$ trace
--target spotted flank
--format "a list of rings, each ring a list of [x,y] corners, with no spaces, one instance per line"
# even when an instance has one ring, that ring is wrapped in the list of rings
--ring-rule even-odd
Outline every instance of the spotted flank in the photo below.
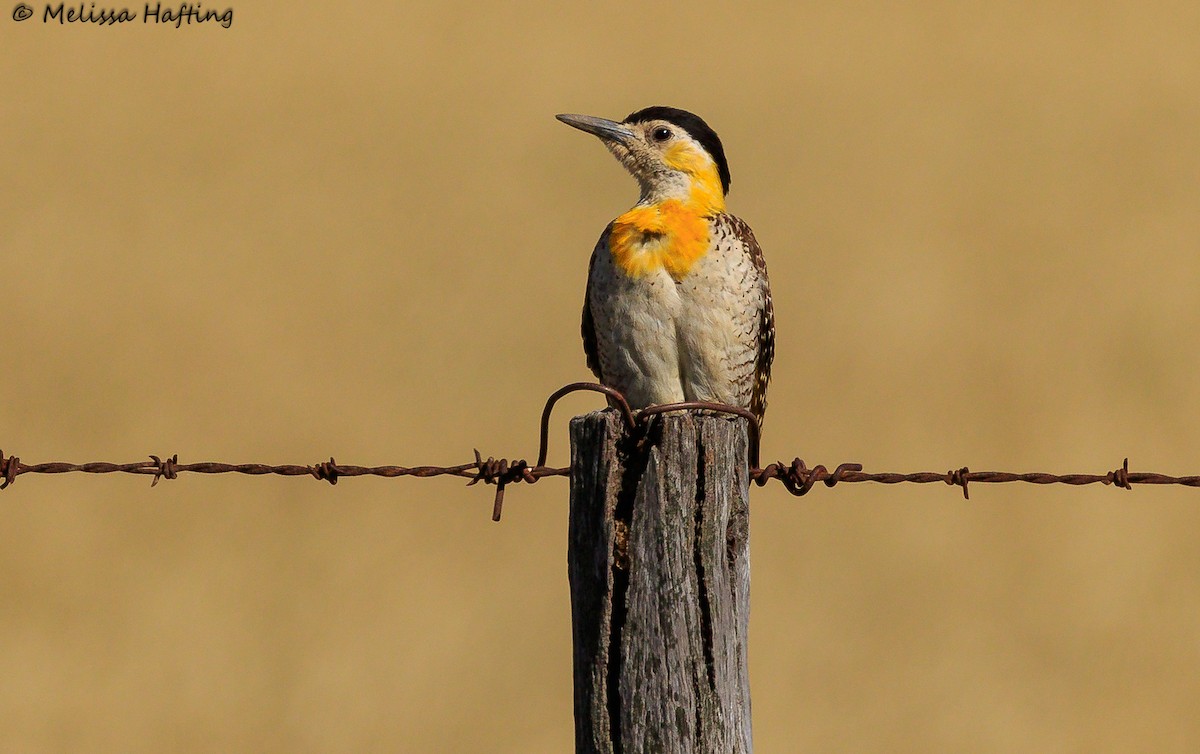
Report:
[[[766,394],[770,379],[775,347],[775,329],[773,305],[765,259],[761,249],[749,225],[739,218],[729,215],[723,215],[731,227],[731,231],[745,249],[760,280],[762,294],[759,310],[757,333],[757,347],[754,382],[749,407],[762,424],[767,404]]]
[[[774,350],[774,317],[765,260],[753,233],[747,223],[725,211],[725,195],[730,183],[728,164],[719,137],[696,115],[672,108],[654,107],[638,111],[619,123],[589,116],[561,115],[560,121],[596,135],[637,180],[642,193],[636,205],[609,224],[596,244],[591,257],[581,328],[588,366],[602,383],[622,392],[633,408],[684,401],[711,401],[747,408],[762,421]]]

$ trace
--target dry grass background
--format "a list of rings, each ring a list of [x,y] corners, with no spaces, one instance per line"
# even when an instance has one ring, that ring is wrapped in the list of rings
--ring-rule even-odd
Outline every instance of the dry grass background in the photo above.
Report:
[[[587,377],[576,328],[588,254],[604,222],[631,204],[636,188],[596,141],[553,121],[562,110],[618,117],[647,104],[674,104],[702,113],[726,140],[734,177],[730,208],[750,221],[767,251],[778,306],[779,347],[764,456],[864,463],[869,470],[984,469],[1106,472],[1128,454],[1135,470],[1200,472],[1200,246],[1200,7],[1194,2],[1119,3],[671,4],[236,3],[233,28],[51,26],[0,16],[0,198],[0,447],[27,460],[124,460],[177,451],[183,460],[458,464],[477,446],[492,455],[532,456],[539,404],[559,384]],[[151,490],[144,477],[26,477],[0,495],[0,744],[2,752],[561,752],[571,750],[570,641],[565,557],[566,485],[560,479],[512,490],[502,525],[490,523],[490,492],[451,480],[349,479],[334,488],[307,479],[186,477]],[[778,485],[754,491],[751,656],[756,741],[761,752],[1193,752],[1200,746],[1200,494],[1195,490],[977,486],[968,504],[953,488],[856,485],[793,500]],[[579,396],[563,409],[553,458],[566,459],[565,417],[597,405]]]

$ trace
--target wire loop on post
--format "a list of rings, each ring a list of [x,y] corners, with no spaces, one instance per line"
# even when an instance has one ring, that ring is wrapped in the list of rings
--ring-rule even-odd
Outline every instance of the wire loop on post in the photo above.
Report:
[[[554,392],[547,400],[542,413],[540,425],[540,439],[537,466],[541,467],[546,464],[548,452],[549,422],[554,406],[560,399],[573,392],[588,391],[602,393],[608,397],[622,413],[628,427],[631,431],[636,425],[633,413],[623,394],[613,388],[596,383],[582,382],[575,382],[567,385]]]

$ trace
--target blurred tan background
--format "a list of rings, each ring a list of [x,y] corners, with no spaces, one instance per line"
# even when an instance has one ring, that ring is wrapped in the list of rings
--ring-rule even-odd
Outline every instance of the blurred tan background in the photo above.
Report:
[[[899,471],[953,468],[1106,472],[1128,455],[1134,470],[1200,474],[1200,6],[1195,3],[641,4],[235,3],[233,27],[49,25],[0,15],[0,344],[0,447],[27,462],[113,460],[179,452],[181,460],[453,464],[483,454],[533,458],[541,401],[562,383],[587,378],[577,327],[588,254],[603,225],[635,200],[635,185],[595,140],[553,121],[563,111],[618,117],[652,103],[696,110],[724,137],[734,176],[729,208],[750,221],[768,253],[780,331],[764,456]],[[564,480],[512,488],[501,525],[490,522],[491,491],[448,479],[348,479],[334,487],[306,479],[185,476],[151,490],[146,477],[25,476],[0,497],[0,752],[564,752],[573,749]],[[777,485],[753,491],[751,665],[756,743],[760,752],[1195,752],[1200,745],[1200,489],[974,486],[970,503],[949,487],[844,486],[795,499]],[[560,408],[551,461],[566,462],[566,418],[599,406],[583,395]]]

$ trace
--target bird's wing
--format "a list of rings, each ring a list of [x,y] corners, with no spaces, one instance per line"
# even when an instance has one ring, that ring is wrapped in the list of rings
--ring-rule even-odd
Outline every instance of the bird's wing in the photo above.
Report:
[[[770,378],[775,346],[775,328],[773,306],[765,259],[761,249],[749,225],[739,218],[728,215],[735,236],[743,245],[757,275],[762,294],[758,318],[757,347],[754,380],[751,394],[750,409],[756,416],[761,424],[765,413],[767,388]]]
[[[591,310],[592,282],[597,258],[599,254],[607,252],[609,234],[611,229],[611,224],[602,234],[596,245],[590,258],[588,279],[582,311],[581,331],[586,359],[587,366],[601,383],[605,382],[602,374],[594,321]]]

